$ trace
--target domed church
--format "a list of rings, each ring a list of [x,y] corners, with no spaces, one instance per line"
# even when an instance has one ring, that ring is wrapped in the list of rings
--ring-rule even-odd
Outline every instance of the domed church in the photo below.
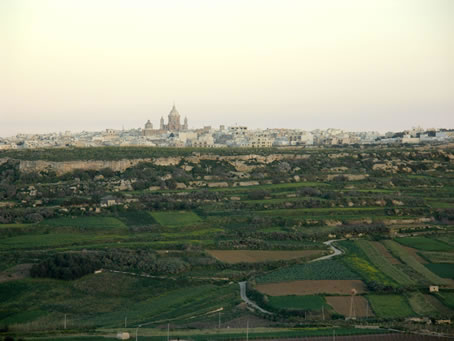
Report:
[[[186,117],[185,117],[183,126],[180,122],[180,115],[175,106],[174,104],[168,116],[168,124],[164,124],[164,119],[165,118],[161,117],[160,124],[160,130],[175,131],[179,131],[188,130],[188,121]]]
[[[153,130],[153,126],[150,120],[147,121],[144,128],[142,132],[143,136],[150,136],[156,133],[169,132],[175,132],[184,131],[188,130],[188,121],[186,116],[182,125],[180,119],[180,115],[174,104],[168,116],[168,123],[166,124],[164,123],[164,119],[165,118],[161,117],[160,122],[160,130]]]

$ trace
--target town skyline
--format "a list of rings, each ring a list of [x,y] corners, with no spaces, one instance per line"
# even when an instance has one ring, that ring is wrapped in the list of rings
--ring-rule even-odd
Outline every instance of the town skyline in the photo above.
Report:
[[[125,129],[124,126],[120,129],[107,128],[100,131],[64,132],[55,132],[44,134],[18,134],[14,136],[0,139],[0,150],[64,147],[142,146],[155,147],[182,147],[209,148],[232,147],[263,148],[294,146],[332,145],[409,144],[432,143],[448,143],[454,141],[454,129],[438,129],[434,128],[426,129],[418,126],[398,132],[359,131],[355,132],[332,128],[326,129],[305,130],[294,127],[290,129],[286,128],[251,129],[245,125],[227,125],[195,127],[190,125],[188,115],[180,114],[174,103],[166,118],[163,114],[159,120],[159,125],[154,124],[148,119],[141,128]]]
[[[197,119],[198,115],[193,115],[190,113],[183,112],[183,116],[191,117],[191,129],[198,129],[207,126],[215,128],[222,125],[227,126],[246,126],[252,130],[281,129],[296,129],[308,131],[334,129],[339,129],[350,132],[360,132],[375,131],[383,134],[387,132],[398,132],[408,130],[412,128],[419,127],[426,129],[454,129],[454,123],[451,125],[436,124],[436,121],[427,124],[403,122],[399,124],[384,125],[377,128],[377,125],[371,124],[360,126],[346,122],[344,124],[332,125],[323,118],[320,118],[302,123],[300,127],[297,122],[277,114],[283,124],[279,126],[272,120],[263,120],[259,122],[252,119],[248,119],[243,116],[243,120],[234,121],[227,119],[219,119],[220,116],[225,117],[230,115],[215,115],[219,117],[212,120],[203,121],[205,120]],[[89,132],[96,132],[108,129],[121,130],[141,129],[146,121],[150,121],[157,128],[160,123],[160,118],[167,115],[164,109],[164,112],[151,114],[141,113],[136,116],[141,118],[128,119],[122,118],[106,120],[98,119],[83,121],[74,121],[69,124],[65,121],[54,121],[50,126],[48,121],[41,120],[30,125],[22,124],[20,128],[8,126],[8,118],[3,120],[4,125],[0,127],[0,138],[5,138],[14,136],[20,134],[44,134],[63,133],[69,131],[72,133]],[[171,106],[167,104],[167,113]],[[364,117],[362,121],[366,121],[368,117]],[[267,121],[271,124],[276,124],[267,126]],[[178,106],[174,100],[172,104]],[[131,116],[126,114],[121,117]]]

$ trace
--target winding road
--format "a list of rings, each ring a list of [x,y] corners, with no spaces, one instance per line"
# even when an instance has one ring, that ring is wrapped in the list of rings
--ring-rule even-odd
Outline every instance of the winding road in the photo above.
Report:
[[[267,311],[256,304],[247,298],[246,291],[246,286],[247,282],[245,281],[241,282],[239,282],[240,290],[240,295],[243,301],[249,306],[263,313],[268,314],[272,314],[272,313]]]
[[[246,294],[246,287],[247,283],[248,282],[244,281],[243,282],[239,282],[241,299],[249,306],[263,313],[268,314],[273,314],[260,307],[255,303],[249,299],[248,298]],[[309,262],[313,262],[330,259],[343,253],[342,250],[339,249],[332,245],[334,242],[342,240],[343,239],[337,239],[333,240],[329,240],[322,243],[330,247],[333,252],[331,254],[314,259]]]
[[[317,258],[309,262],[314,262],[324,260],[326,260],[339,255],[343,253],[344,252],[331,244],[335,242],[343,239],[338,239],[334,240],[329,240],[322,243],[330,247],[333,252],[331,254]]]

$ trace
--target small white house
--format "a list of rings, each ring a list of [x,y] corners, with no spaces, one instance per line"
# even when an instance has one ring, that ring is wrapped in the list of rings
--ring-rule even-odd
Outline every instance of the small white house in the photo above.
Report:
[[[429,287],[429,291],[432,293],[433,292],[439,292],[439,286],[436,286],[434,285]]]
[[[130,339],[130,334],[127,332],[118,332],[117,335],[117,339],[122,340],[126,340]]]

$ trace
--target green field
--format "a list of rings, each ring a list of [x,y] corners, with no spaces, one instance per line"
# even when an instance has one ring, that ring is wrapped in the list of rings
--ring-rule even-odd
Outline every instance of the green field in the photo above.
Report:
[[[424,237],[406,237],[402,238],[396,238],[395,240],[401,244],[407,246],[421,250],[428,251],[451,251],[453,250],[452,246],[446,244],[442,242],[432,239]]]
[[[454,292],[450,291],[448,292],[444,291],[437,294],[437,295],[444,304],[452,309],[454,309]]]
[[[267,339],[298,339],[302,338],[328,336],[356,336],[389,333],[387,330],[373,329],[362,329],[343,327],[327,327],[322,326],[318,327],[278,328],[269,328],[265,327],[249,328],[248,338],[256,340]],[[172,330],[172,324],[168,336],[173,340],[184,340],[188,339],[196,341],[217,340],[244,340],[246,337],[246,331],[243,326],[235,328],[208,329]],[[116,338],[110,337],[91,335],[85,335],[83,336],[57,336],[53,337],[39,338],[40,340],[65,341],[81,341],[90,340],[103,341],[117,340]],[[167,329],[154,329],[146,327],[139,328],[139,339],[154,340],[161,341],[167,339]],[[120,329],[101,329],[99,334],[113,335],[119,330],[129,332],[131,336],[135,336],[136,328],[122,328]]]
[[[421,275],[426,279],[427,283],[438,284],[450,284],[447,280],[440,277],[435,274],[429,270],[422,264],[417,261],[417,259],[405,251],[399,244],[391,240],[387,240],[383,242],[387,248],[397,257],[401,259],[403,262],[409,266],[415,271]]]
[[[17,249],[26,249],[28,248],[35,249],[54,247],[61,247],[75,245],[84,245],[102,242],[117,242],[127,238],[126,236],[105,234],[93,234],[89,233],[81,234],[73,233],[75,234],[65,233],[51,233],[53,234],[24,235],[2,239],[0,239],[0,249],[6,249],[10,250]]]
[[[353,241],[341,241],[337,243],[346,253],[344,257],[340,260],[344,263],[355,272],[359,274],[362,279],[366,281],[373,281],[382,285],[393,286],[397,286],[397,283],[396,283],[377,268],[369,261],[367,256],[361,248]]]
[[[35,226],[32,224],[0,224],[0,229],[8,229],[10,228],[15,229],[21,229],[30,227]]]
[[[327,306],[326,302],[322,296],[314,295],[298,296],[292,295],[287,296],[269,296],[269,305],[277,309],[300,310],[309,310],[316,311],[321,310],[323,306]]]
[[[454,253],[442,252],[431,252],[425,251],[427,252],[421,252],[422,256],[427,259],[432,263],[447,263],[454,264]]]
[[[398,283],[402,285],[411,285],[416,282],[396,266],[390,263],[378,250],[373,243],[363,240],[354,241],[368,257],[371,261],[379,270]]]
[[[447,278],[454,279],[454,266],[453,264],[443,263],[432,263],[428,264],[424,264],[430,271],[443,278]]]
[[[123,222],[116,218],[112,217],[107,217],[97,216],[95,217],[63,217],[45,220],[40,225],[52,227],[72,227],[82,229],[96,230],[97,229],[123,229],[127,227]]]
[[[374,312],[378,317],[393,318],[403,318],[415,315],[404,296],[395,295],[368,295],[367,297],[371,305]]]
[[[42,329],[50,328],[61,324],[62,313],[68,313],[71,328],[80,328],[89,326],[104,327],[117,327],[121,326],[126,315],[130,324],[169,319],[183,320],[198,316],[222,307],[227,308],[239,303],[238,285],[188,284],[181,289],[176,281],[148,279],[109,273],[103,273],[98,275],[90,275],[74,281],[65,281],[42,279],[29,279],[12,282],[0,283],[0,299],[2,303],[0,310],[0,326],[6,323],[10,325],[23,323],[37,319],[42,323]]]
[[[257,283],[267,283],[287,281],[300,280],[347,280],[360,279],[360,277],[350,270],[344,265],[341,262],[333,260],[323,261],[305,264],[301,264],[283,268],[263,275],[256,278]]]
[[[245,324],[264,326],[249,333],[250,338],[332,335],[333,326],[341,333],[366,333],[341,326],[365,322],[369,325],[391,325],[399,330],[409,326],[400,319],[411,316],[437,318],[454,318],[454,231],[452,206],[454,195],[454,146],[362,146],[291,146],[269,149],[210,149],[141,147],[137,148],[79,148],[0,151],[0,329],[7,326],[16,338],[34,338],[61,331],[64,314],[68,316],[68,335],[81,336],[89,329],[101,337],[115,335],[117,328],[123,328],[126,315],[133,339],[136,325],[146,323],[140,330],[142,338],[165,340],[167,323],[171,323],[171,338],[202,340],[210,339],[243,338]],[[280,288],[309,284],[298,280],[324,281],[309,285],[334,285],[345,294],[357,286],[377,315],[354,321],[345,321],[327,305],[324,297],[314,295],[311,287],[279,292]],[[244,304],[240,296],[238,281],[252,283],[247,297],[275,315],[265,317]],[[311,257],[330,253],[326,240],[337,240],[335,244],[344,253],[328,260],[305,263]],[[309,296],[272,296],[253,290],[254,285],[272,283],[278,295],[307,291]],[[79,160],[88,164],[95,160],[121,160],[119,169],[110,162],[96,162],[83,169],[72,169],[76,164],[61,166],[58,161]],[[213,249],[236,254],[238,262],[228,262],[210,255]],[[283,259],[282,255],[292,250],[314,250],[310,257]],[[6,158],[13,156],[26,160],[52,160],[44,170],[34,171],[27,168],[44,166],[42,162],[23,162]],[[102,199],[112,195],[118,198],[118,205],[102,206]],[[334,301],[348,310],[349,295]],[[207,187],[213,182],[228,182],[229,188]],[[254,254],[259,261],[251,264],[240,256]],[[440,285],[440,293],[429,293],[429,285]],[[368,175],[364,180],[351,180],[350,175]],[[263,250],[282,254],[278,257],[268,257]],[[242,181],[253,181],[254,186],[240,186]],[[320,313],[321,306],[326,308],[325,322]],[[432,332],[439,325],[423,325]],[[220,318],[223,328],[217,329]]]
[[[127,211],[122,213],[120,217],[128,226],[140,226],[156,224],[156,222],[153,218],[148,212],[135,210],[136,211]]]
[[[191,211],[171,211],[167,212],[152,212],[151,215],[161,226],[178,227],[195,225],[202,222],[202,219],[195,213]]]

